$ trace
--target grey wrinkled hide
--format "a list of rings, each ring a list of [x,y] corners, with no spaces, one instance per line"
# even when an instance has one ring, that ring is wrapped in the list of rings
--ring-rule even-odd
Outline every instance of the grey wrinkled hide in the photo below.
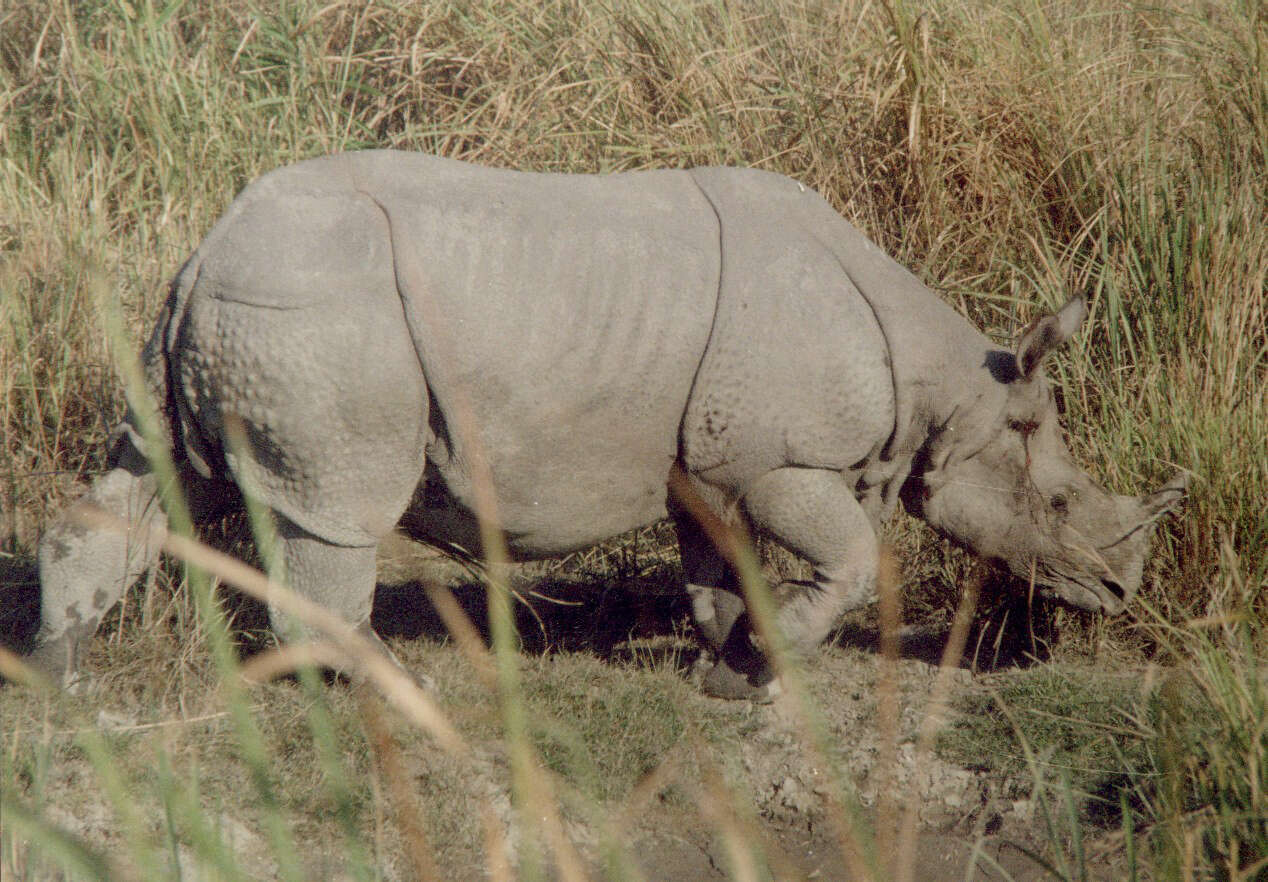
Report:
[[[870,601],[877,569],[877,529],[900,501],[944,533],[1076,606],[1115,613],[1137,590],[1153,522],[1183,495],[1182,477],[1143,498],[1111,496],[1076,468],[1063,444],[1052,393],[1038,366],[1078,328],[1087,312],[1080,299],[1034,325],[1014,354],[999,349],[802,185],[768,172],[722,168],[579,176],[516,173],[414,154],[376,151],[311,160],[266,175],[240,195],[178,274],[143,361],[194,504],[208,517],[221,509],[231,481],[276,512],[287,575],[295,588],[359,623],[370,614],[376,542],[398,524],[416,537],[479,550],[474,481],[486,463],[509,548],[520,559],[560,555],[668,515],[675,517],[700,637],[720,659],[704,683],[714,695],[761,697],[774,689],[767,663],[752,648],[733,574],[666,486],[672,466],[720,518],[769,534],[815,565],[815,582],[794,587],[777,623],[797,649],[815,647],[845,611]],[[85,500],[132,523],[128,536],[86,527],[70,516],[50,528],[40,545],[43,620],[37,660],[59,677],[73,678],[75,644],[158,555],[150,530],[162,520],[135,419],[122,428],[110,465]]]

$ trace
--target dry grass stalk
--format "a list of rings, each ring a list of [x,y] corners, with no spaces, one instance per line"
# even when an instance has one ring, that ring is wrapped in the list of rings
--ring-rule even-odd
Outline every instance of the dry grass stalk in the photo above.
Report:
[[[425,823],[416,796],[411,787],[416,778],[408,772],[399,746],[392,734],[378,701],[363,690],[358,693],[358,706],[371,743],[372,753],[376,763],[376,774],[386,782],[394,817],[411,866],[411,878],[426,882],[445,878],[439,871],[427,836]]]
[[[877,695],[877,726],[880,738],[877,763],[878,799],[876,834],[883,851],[882,861],[888,875],[894,875],[894,862],[899,859],[899,852],[887,845],[898,839],[898,748],[900,736],[899,678],[897,667],[900,655],[902,619],[899,592],[901,585],[899,566],[890,549],[882,546],[876,583],[879,606],[880,644],[881,649],[876,689]]]

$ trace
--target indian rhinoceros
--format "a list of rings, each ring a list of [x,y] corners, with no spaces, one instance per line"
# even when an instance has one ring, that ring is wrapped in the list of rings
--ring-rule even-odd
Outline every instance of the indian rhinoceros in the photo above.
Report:
[[[776,623],[793,648],[813,649],[846,611],[872,600],[878,565],[878,529],[900,502],[944,534],[1076,607],[1116,613],[1138,590],[1153,523],[1185,494],[1182,474],[1142,498],[1110,495],[1078,469],[1064,445],[1052,392],[1039,367],[1047,354],[1071,337],[1088,313],[1081,298],[1030,326],[1012,353],[1000,349],[841,217],[811,189],[781,175],[740,168],[643,171],[600,176],[524,173],[397,151],[369,151],[309,160],[267,174],[242,192],[178,273],[143,357],[144,371],[188,495],[203,517],[219,513],[230,482],[274,512],[286,572],[293,588],[356,623],[366,623],[375,586],[375,543],[399,525],[417,538],[478,549],[476,462],[490,474],[501,528],[519,560],[561,555],[667,516],[674,517],[698,634],[719,660],[703,681],[706,692],[727,697],[763,697],[778,687],[767,662],[754,650],[731,569],[668,487],[671,470],[717,515],[769,535],[814,566],[814,581],[792,587]],[[36,660],[65,681],[76,676],[76,644],[159,554],[152,527],[164,521],[138,421],[131,410],[110,451],[109,468],[82,500],[130,522],[130,534],[90,527],[71,515],[49,528],[39,547],[43,605]]]

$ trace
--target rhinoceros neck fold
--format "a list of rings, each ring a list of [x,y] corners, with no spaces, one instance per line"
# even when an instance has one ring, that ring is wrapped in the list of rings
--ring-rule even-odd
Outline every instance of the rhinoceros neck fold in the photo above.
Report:
[[[933,433],[946,425],[955,411],[970,405],[997,385],[984,368],[985,354],[994,348],[988,339],[918,279],[826,206],[816,235],[836,256],[838,262],[872,311],[887,345],[896,410],[893,431],[881,454],[882,460],[908,464]]]

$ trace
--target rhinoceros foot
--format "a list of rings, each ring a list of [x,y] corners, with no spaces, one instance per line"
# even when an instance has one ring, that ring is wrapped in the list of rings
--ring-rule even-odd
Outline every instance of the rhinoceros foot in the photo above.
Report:
[[[414,685],[423,690],[434,694],[438,690],[433,678],[419,672],[414,671],[407,667],[383,640],[377,635],[367,618],[356,629],[359,634],[370,642],[390,663],[407,677]],[[354,686],[365,682],[364,674],[354,673],[350,678]]]
[[[715,664],[706,674],[701,683],[701,689],[708,696],[731,700],[749,700],[765,703],[771,701],[778,692],[778,683],[766,657],[752,645],[747,628],[740,621],[732,631]]]
[[[40,641],[27,659],[30,666],[54,685],[59,686],[74,695],[85,695],[91,692],[94,683],[91,677],[79,669],[78,660],[80,639],[83,633],[92,634],[93,625],[82,628],[72,628],[54,638]]]

